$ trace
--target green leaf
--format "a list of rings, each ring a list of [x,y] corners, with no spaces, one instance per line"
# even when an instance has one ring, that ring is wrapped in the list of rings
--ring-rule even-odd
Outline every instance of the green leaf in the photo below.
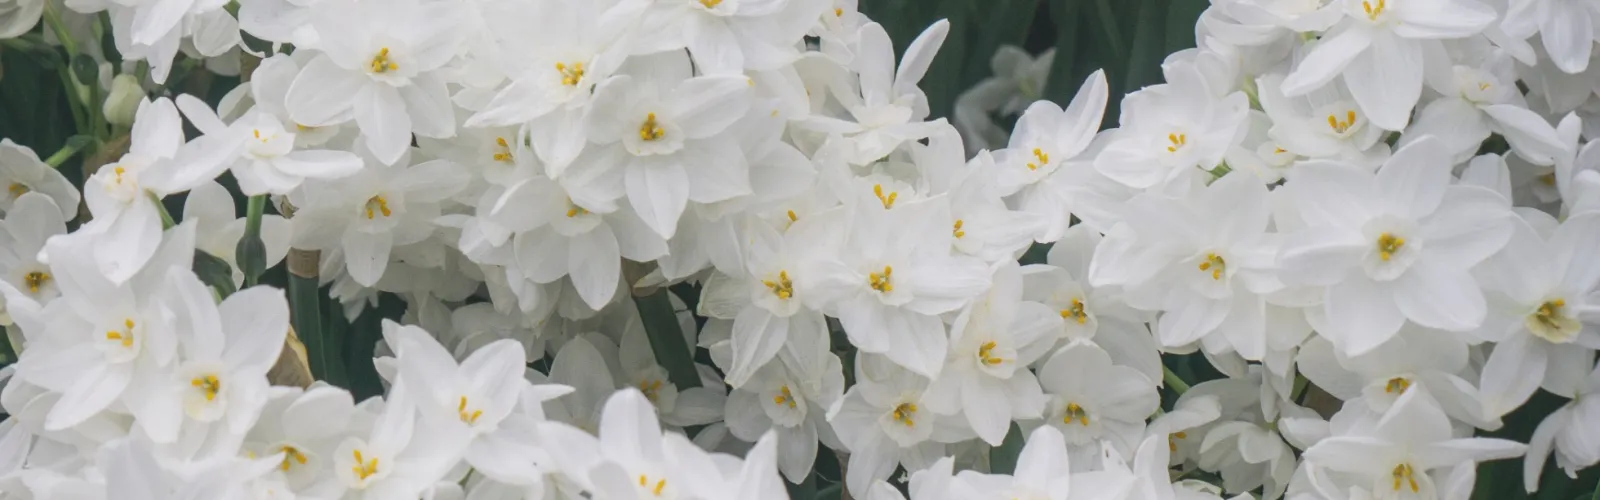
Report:
[[[1079,18],[1082,0],[1051,0],[1049,6],[1050,14],[1056,30],[1055,54],[1044,95],[1048,99],[1064,107],[1068,104],[1080,85],[1083,77],[1077,70],[1079,59],[1078,42],[1081,24]]]
[[[340,339],[323,319],[323,300],[317,277],[291,274],[288,284],[289,298],[291,309],[291,322],[306,348],[311,371],[315,378],[342,387],[346,382],[340,346]]]
[[[71,68],[79,83],[87,85],[98,85],[98,81],[99,65],[93,58],[85,54],[79,54],[72,58]]]
[[[1012,423],[1007,435],[1001,445],[990,450],[990,468],[992,474],[1012,474],[1015,470],[1018,459],[1024,445],[1024,438],[1022,430],[1016,423]]]
[[[206,252],[197,250],[194,254],[192,268],[197,277],[205,284],[216,290],[220,298],[226,298],[234,293],[236,289],[233,279],[233,269],[227,262]]]
[[[670,380],[680,391],[701,385],[693,361],[693,352],[684,339],[676,314],[665,289],[659,289],[649,295],[634,298],[635,304],[644,326],[657,362],[668,371]]]
[[[1124,93],[1130,92],[1159,81],[1159,65],[1165,57],[1164,46],[1164,33],[1161,24],[1161,20],[1170,7],[1171,0],[1140,0],[1138,19],[1130,53],[1129,65],[1123,89]]]

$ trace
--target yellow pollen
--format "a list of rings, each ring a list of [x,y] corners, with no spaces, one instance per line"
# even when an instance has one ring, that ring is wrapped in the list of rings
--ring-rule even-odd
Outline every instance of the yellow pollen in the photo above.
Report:
[[[1485,82],[1481,82],[1477,85],[1480,91],[1485,91],[1489,89],[1492,85],[1489,83]]]
[[[790,388],[786,385],[780,386],[780,394],[773,398],[774,403],[780,405],[786,405],[790,408],[793,409],[797,407],[797,402],[793,397]]]
[[[639,135],[642,141],[652,141],[660,139],[665,135],[665,131],[657,123],[655,113],[647,113],[646,119],[641,125],[639,129]]]
[[[874,184],[873,191],[875,195],[880,201],[885,209],[891,209],[897,197],[898,192],[889,192],[886,197],[881,184]]]
[[[356,463],[351,469],[357,476],[359,480],[364,480],[378,472],[378,464],[379,462],[377,458],[373,458],[369,461],[363,460],[363,456],[360,450],[352,450],[353,456]]]
[[[892,418],[908,427],[914,427],[914,415],[918,410],[917,404],[912,403],[903,403],[895,407],[892,413]]]
[[[280,451],[286,454],[279,466],[281,471],[289,471],[293,463],[297,463],[303,465],[307,463],[308,458],[296,448],[292,446],[285,445],[280,447]]]
[[[207,401],[214,401],[220,389],[221,384],[215,375],[205,375],[191,380],[191,385],[202,390]]]
[[[1027,166],[1030,170],[1036,170],[1041,166],[1048,164],[1049,160],[1049,155],[1045,153],[1039,148],[1033,148],[1032,153],[1038,161],[1037,164],[1033,163],[1028,163]]]
[[[1539,306],[1534,316],[1536,321],[1552,329],[1559,329],[1561,326],[1558,321],[1562,318],[1562,310],[1566,304],[1564,299],[1555,299],[1546,302]]]
[[[1401,377],[1395,377],[1387,381],[1385,388],[1385,393],[1392,393],[1397,395],[1402,394],[1408,389],[1411,383],[1408,379]]]
[[[893,291],[892,276],[892,267],[886,265],[881,273],[875,272],[869,273],[869,286],[874,290],[885,293]]]
[[[704,7],[709,9],[717,7],[724,0],[698,0]]]
[[[836,17],[841,17],[843,12],[842,8],[834,8],[834,13]]]
[[[1225,272],[1226,264],[1225,259],[1214,253],[1208,253],[1206,260],[1202,262],[1198,265],[1198,269],[1202,271],[1210,271],[1211,275],[1214,280],[1220,280]]]
[[[1538,176],[1538,181],[1548,186],[1556,186],[1556,178],[1554,172],[1553,172]]]
[[[1415,478],[1416,471],[1408,464],[1399,464],[1392,470],[1392,477],[1393,481],[1392,486],[1393,490],[1398,491],[1401,489],[1402,482],[1407,482],[1413,494],[1419,492],[1419,486]]]
[[[52,278],[51,274],[41,271],[34,271],[25,275],[23,280],[30,293],[36,294],[40,292],[41,287],[48,283]]]
[[[1282,154],[1287,152],[1286,150],[1280,147],[1276,147],[1274,150],[1275,155],[1276,154]]]
[[[458,406],[458,415],[461,421],[470,425],[475,423],[478,418],[482,415],[483,411],[481,409],[470,411],[472,412],[467,411],[468,398],[465,396],[460,396]]]
[[[981,345],[978,351],[978,358],[983,364],[993,366],[999,364],[1007,360],[992,355],[992,351],[997,347],[996,341],[988,341]]]
[[[253,134],[256,139],[260,139],[261,138],[259,129],[253,129]]]
[[[1168,138],[1171,145],[1166,149],[1171,153],[1174,153],[1183,147],[1187,144],[1186,134],[1169,134]]]
[[[964,220],[958,219],[954,222],[952,235],[957,238],[964,238],[965,232],[963,229],[964,224]]]
[[[1369,20],[1376,21],[1379,16],[1386,10],[1386,0],[1377,0],[1375,5],[1369,1],[1363,1],[1362,4],[1365,12]]]
[[[500,162],[510,162],[514,159],[509,147],[509,144],[504,137],[496,137],[496,152],[492,154],[492,160]]]
[[[557,62],[554,67],[561,76],[561,84],[568,86],[577,86],[585,74],[584,65],[580,62],[576,62],[570,65]]]
[[[381,195],[376,195],[368,199],[364,205],[366,218],[370,220],[375,218],[376,213],[380,213],[385,217],[389,217],[393,214],[387,204],[386,198]]]
[[[390,60],[388,56],[389,52],[389,48],[383,46],[373,58],[369,65],[370,71],[374,73],[384,73],[390,71],[398,70],[398,65]]]
[[[650,380],[648,381],[640,382],[637,387],[653,404],[659,396],[659,392],[663,385],[662,380]]]
[[[1063,319],[1071,319],[1075,321],[1079,324],[1085,324],[1087,319],[1087,315],[1083,301],[1075,298],[1071,302],[1071,308],[1060,310],[1060,314]]]
[[[132,347],[134,340],[133,329],[136,323],[131,319],[125,319],[124,324],[126,332],[113,331],[107,331],[105,336],[107,340],[118,340],[124,348]]]
[[[652,489],[650,490],[653,496],[660,497],[667,481],[663,478],[656,481]],[[639,477],[639,487],[646,487],[649,483],[646,475],[641,474]]]
[[[1331,129],[1336,133],[1341,134],[1347,132],[1352,127],[1356,120],[1357,115],[1354,109],[1346,112],[1345,121],[1340,121],[1336,115],[1330,114],[1328,117],[1328,123]]]
[[[796,213],[792,210],[788,210],[787,212],[787,216],[790,221],[793,222],[797,221],[797,217]]]
[[[113,171],[115,177],[114,182],[120,185],[123,181],[123,177],[126,172],[125,168],[118,166],[119,167],[114,167]]]
[[[1081,426],[1085,426],[1089,425],[1089,416],[1086,410],[1075,403],[1068,403],[1063,419],[1063,423],[1069,424],[1076,420]]]
[[[765,280],[761,282],[767,287],[780,299],[788,299],[792,297],[794,293],[792,282],[788,276],[786,270],[780,270],[777,281]]]
[[[1186,433],[1182,432],[1176,432],[1178,433],[1169,434],[1168,441],[1169,445],[1169,449],[1172,453],[1177,451],[1177,445],[1176,440],[1187,438]]]
[[[1390,233],[1382,233],[1379,237],[1376,242],[1381,261],[1388,261],[1396,253],[1404,247],[1405,241],[1403,238],[1397,237]]]

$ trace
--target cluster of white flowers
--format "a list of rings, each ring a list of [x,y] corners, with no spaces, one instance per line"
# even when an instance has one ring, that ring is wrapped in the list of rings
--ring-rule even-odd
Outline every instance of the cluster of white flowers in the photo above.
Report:
[[[153,82],[166,80],[176,58],[241,61],[246,81],[214,107],[191,95],[139,99],[126,154],[93,172],[80,191],[32,151],[6,140],[0,147],[0,316],[18,353],[0,397],[0,497],[50,499],[788,499],[785,483],[814,482],[819,454],[838,456],[840,489],[864,499],[1468,498],[1479,461],[1523,457],[1525,487],[1533,492],[1549,455],[1570,475],[1600,460],[1600,95],[1600,2],[1580,0],[1213,0],[1196,27],[1201,47],[1172,54],[1161,67],[1166,81],[1123,97],[1117,129],[1100,130],[1110,91],[1103,73],[1092,74],[1067,106],[1036,100],[1050,63],[1010,48],[995,58],[998,72],[955,105],[962,130],[930,115],[921,81],[950,29],[941,20],[910,43],[899,60],[885,30],[842,0],[71,0],[3,0],[0,36],[18,36],[47,16],[106,15],[122,57],[147,61]],[[376,365],[387,394],[361,401],[335,385],[277,386],[267,372],[294,352],[286,294],[256,281],[245,260],[272,267],[292,252],[306,259],[351,320],[388,292],[406,298],[406,326],[385,320]],[[1544,418],[1529,444],[1479,437],[1541,389],[1571,401]],[[1224,377],[1188,386],[1162,359],[1197,352]],[[236,268],[224,287],[203,281],[191,267],[206,254]],[[678,317],[641,315],[644,296],[666,303],[669,286],[699,294],[672,298]],[[243,218],[218,178],[226,173],[250,202]],[[1018,264],[1030,246],[1051,244],[1043,263]],[[1019,112],[1014,131],[1002,132],[989,115]],[[174,221],[160,200],[185,193],[184,209]],[[646,328],[676,322],[681,341]],[[259,55],[240,33],[271,47]]]

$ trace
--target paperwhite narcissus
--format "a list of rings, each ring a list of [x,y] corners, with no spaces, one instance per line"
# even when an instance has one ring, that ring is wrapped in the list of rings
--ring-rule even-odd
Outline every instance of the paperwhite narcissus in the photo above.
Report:
[[[185,94],[179,96],[176,102],[188,118],[204,135],[202,139],[210,165],[192,165],[190,175],[208,179],[216,177],[224,169],[230,170],[238,181],[242,192],[248,196],[271,194],[281,195],[288,194],[307,178],[335,179],[356,173],[363,166],[360,157],[346,151],[326,150],[296,150],[296,134],[285,129],[280,120],[260,110],[253,110],[229,124],[225,124],[210,108],[196,98]]]
[[[67,227],[56,205],[48,195],[30,192],[17,198],[0,222],[0,278],[16,290],[41,305],[47,305],[60,294],[60,284],[46,264],[38,259],[49,238],[67,233]]]
[[[177,111],[170,99],[162,98],[154,101],[142,101],[133,128],[129,150],[120,160],[103,166],[85,181],[84,201],[92,217],[81,232],[93,237],[97,243],[91,248],[96,268],[115,284],[122,284],[138,272],[152,256],[161,240],[162,225],[158,198],[151,196],[152,191],[168,192],[160,186],[147,186],[145,176],[156,177],[158,181],[168,180],[174,169],[173,163],[183,142],[182,124]]]
[[[455,134],[456,118],[439,71],[454,56],[460,33],[452,28],[454,10],[438,3],[401,0],[379,4],[342,0],[318,1],[311,9],[311,22],[320,36],[314,48],[321,53],[303,66],[287,93],[286,107],[294,122],[310,127],[334,125],[353,118],[366,138],[366,148],[381,164],[394,165],[406,151],[413,132],[423,137],[449,137]]]
[[[1375,175],[1344,163],[1322,161],[1302,163],[1285,187],[1306,227],[1287,235],[1278,259],[1284,283],[1326,287],[1320,333],[1349,355],[1364,354],[1390,338],[1408,319],[1424,326],[1454,331],[1468,331],[1480,323],[1487,311],[1483,296],[1467,270],[1503,247],[1511,235],[1510,215],[1497,193],[1475,186],[1449,185],[1449,164],[1438,143],[1425,138],[1398,150]]]
[[[22,196],[33,191],[48,197],[53,201],[63,220],[70,220],[76,216],[81,195],[61,173],[39,159],[31,149],[16,144],[9,139],[0,139],[0,182],[0,186],[6,190],[0,194],[0,212],[9,212]]]
[[[196,249],[218,258],[230,265],[235,286],[241,285],[245,278],[239,267],[236,255],[237,244],[245,233],[246,218],[237,218],[232,199],[221,185],[209,181],[191,190],[185,200],[182,221],[195,220]],[[264,260],[266,267],[271,268],[281,262],[288,254],[291,226],[287,220],[277,215],[262,215],[260,236],[267,251]]]
[[[1124,101],[1119,129],[1113,130],[1104,151],[1094,159],[1094,168],[1108,178],[1137,189],[1144,189],[1188,175],[1210,171],[1218,167],[1229,147],[1242,138],[1249,109],[1248,99],[1241,91],[1215,97],[1196,70],[1179,72],[1186,80],[1144,88],[1128,96]]]
[[[875,482],[888,478],[898,464],[904,463],[908,469],[928,465],[919,461],[942,455],[943,445],[934,441],[936,432],[945,435],[960,435],[959,431],[950,430],[949,416],[939,416],[929,409],[924,399],[927,381],[920,376],[897,366],[880,364],[882,379],[861,378],[829,409],[828,418],[842,442],[851,452],[848,459],[846,485],[854,494],[864,493]],[[860,366],[879,361],[857,358],[858,374],[865,375]]]
[[[1073,456],[1085,458],[1099,452],[1099,442],[1114,446],[1121,453],[1131,453],[1144,430],[1144,418],[1154,411],[1159,402],[1154,383],[1132,368],[1114,365],[1103,350],[1091,344],[1077,343],[1065,347],[1052,354],[1039,371],[1039,381],[1049,401],[1044,412],[1045,425],[1054,426],[1062,432]]]

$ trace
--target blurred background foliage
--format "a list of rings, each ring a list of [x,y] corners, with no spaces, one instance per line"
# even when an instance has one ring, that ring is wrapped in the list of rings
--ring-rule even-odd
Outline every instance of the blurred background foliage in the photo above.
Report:
[[[1122,95],[1162,81],[1160,64],[1168,54],[1196,46],[1195,23],[1210,0],[860,0],[859,9],[884,27],[900,52],[929,25],[942,18],[951,21],[948,37],[921,84],[928,97],[932,116],[949,118],[957,96],[994,72],[990,61],[1001,46],[1014,45],[1035,56],[1056,49],[1047,84],[1038,97],[1066,105],[1086,77],[1104,68],[1112,93],[1103,127],[1116,127]],[[42,26],[21,38],[0,41],[0,136],[34,149],[42,159],[73,141],[90,143],[82,153],[61,165],[63,173],[81,187],[85,167],[115,160],[116,147],[107,128],[97,137],[81,136],[67,91],[73,78],[95,88],[101,69],[70,60],[65,51],[48,43]],[[312,351],[325,354],[311,362],[318,378],[351,389],[358,398],[382,393],[371,364],[381,318],[400,320],[407,306],[398,296],[383,293],[376,307],[369,308],[353,322],[346,322],[340,307],[322,286],[317,311],[296,318],[320,318],[321,333],[305,339]],[[1600,468],[1591,468],[1573,479],[1548,461],[1539,493],[1530,496],[1523,491],[1521,459],[1481,464],[1473,499],[1600,500]],[[193,94],[214,104],[241,79],[214,75],[183,55],[167,85],[146,87],[152,95]],[[1527,442],[1541,419],[1568,401],[1541,391],[1524,407],[1505,417],[1503,429],[1478,434]],[[790,490],[798,500],[839,498],[842,474],[836,457],[825,452],[818,457],[817,475]],[[1165,357],[1168,367],[1192,385],[1221,376],[1201,354]],[[990,461],[997,472],[1009,469],[1022,443],[1016,427],[1003,446],[992,451]],[[261,283],[294,290],[281,264],[263,274]],[[122,61],[106,37],[100,50],[113,65]],[[182,195],[165,200],[173,216],[181,217]],[[1164,393],[1165,406],[1170,407],[1174,394]],[[239,197],[238,213],[244,214],[244,197]],[[232,181],[226,176],[220,180],[232,190]],[[696,298],[692,289],[678,295]],[[1217,479],[1201,473],[1190,477]],[[1009,118],[999,124],[1009,130]]]

